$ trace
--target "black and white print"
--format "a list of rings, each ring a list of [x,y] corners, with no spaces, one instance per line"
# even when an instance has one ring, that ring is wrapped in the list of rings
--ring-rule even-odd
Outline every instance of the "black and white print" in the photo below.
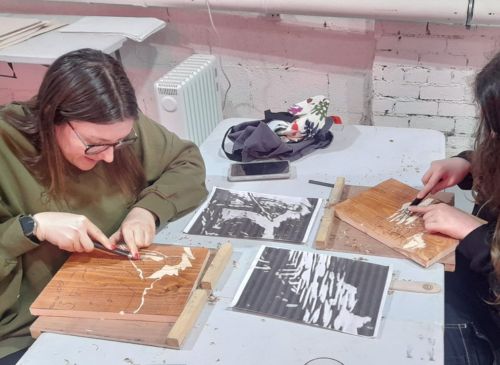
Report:
[[[185,233],[194,234],[251,239],[277,240],[298,243],[306,242],[319,208],[321,199],[273,195],[241,191],[214,188],[208,199],[197,212],[184,231]]]
[[[377,335],[382,310],[391,277],[391,267],[319,253],[268,247],[263,246],[259,252],[237,293],[232,304],[233,308],[321,327],[361,336],[373,337]]]

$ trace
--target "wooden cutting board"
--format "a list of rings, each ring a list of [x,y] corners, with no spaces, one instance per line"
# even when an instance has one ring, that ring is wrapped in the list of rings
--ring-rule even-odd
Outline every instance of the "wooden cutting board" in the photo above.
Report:
[[[331,220],[330,236],[325,240],[315,240],[315,249],[323,250],[380,256],[384,257],[405,258],[402,254],[349,224],[334,216]],[[344,185],[340,201],[344,201],[349,198],[369,189],[369,187],[363,186]],[[455,267],[455,253],[452,252],[438,261],[443,264],[446,271],[454,271]],[[447,192],[440,192],[434,196],[441,201],[454,206],[454,194]]]
[[[393,179],[389,179],[378,185],[335,205],[335,214],[343,221],[363,232],[395,251],[413,260],[426,268],[453,253],[458,241],[449,237],[439,234],[425,233],[422,219],[416,215],[410,219],[403,222],[397,222],[398,215],[403,205],[413,200],[417,194],[417,190]],[[365,240],[351,241],[357,245],[361,252],[368,254],[368,249],[364,248]],[[334,229],[337,235],[342,234],[340,231]],[[346,232],[346,237],[352,234]]]
[[[174,322],[180,315],[189,297],[198,284],[200,275],[206,264],[210,253],[207,248],[195,248],[161,245],[153,245],[149,248],[141,251],[141,260],[133,260],[98,251],[87,254],[73,254],[39,295],[30,308],[32,315],[117,320],[152,321],[165,323]]]

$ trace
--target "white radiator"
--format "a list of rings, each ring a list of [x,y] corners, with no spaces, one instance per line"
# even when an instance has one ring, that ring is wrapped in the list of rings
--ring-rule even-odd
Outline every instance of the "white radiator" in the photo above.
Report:
[[[203,142],[213,129],[222,119],[222,109],[218,78],[218,64],[215,56],[211,55],[194,54],[188,58],[155,82],[154,86],[161,124],[182,138],[190,140],[199,145]]]

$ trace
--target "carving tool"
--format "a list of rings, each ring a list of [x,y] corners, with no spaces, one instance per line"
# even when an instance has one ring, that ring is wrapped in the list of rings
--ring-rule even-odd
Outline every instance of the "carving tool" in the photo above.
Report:
[[[133,259],[133,257],[131,253],[129,251],[118,248],[117,248],[113,250],[106,248],[105,246],[98,242],[93,242],[95,248],[102,251],[106,252],[111,253]]]
[[[411,206],[416,206],[418,205],[427,197],[428,193],[423,197],[421,198],[416,198],[410,203],[408,207],[405,208],[404,213],[408,215],[412,215],[414,213],[409,210],[410,205]]]
[[[416,198],[411,202],[409,206],[415,206],[421,203],[427,196],[427,194],[422,198]]]

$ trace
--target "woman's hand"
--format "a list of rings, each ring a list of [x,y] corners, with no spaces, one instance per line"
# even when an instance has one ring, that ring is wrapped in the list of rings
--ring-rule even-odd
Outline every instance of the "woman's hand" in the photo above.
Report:
[[[110,242],[115,245],[122,242],[126,243],[133,257],[137,259],[140,257],[137,249],[147,247],[151,244],[154,237],[156,228],[155,221],[155,216],[148,210],[138,207],[134,207],[128,214],[122,223],[118,231],[113,234],[110,238]]]
[[[478,218],[466,213],[456,208],[443,203],[439,203],[424,207],[416,206],[410,206],[408,209],[412,212],[422,214],[425,229],[429,232],[435,232],[444,234],[453,238],[461,240],[467,236],[471,232],[478,227],[484,224],[486,222]]]
[[[454,186],[463,180],[466,175],[470,172],[471,166],[471,162],[459,157],[455,157],[447,159],[433,161],[430,167],[422,178],[422,183],[424,184],[424,188],[417,194],[417,198],[422,198],[430,193],[434,194],[448,187]]]
[[[35,234],[40,241],[47,241],[55,245],[61,249],[72,252],[91,252],[94,248],[93,240],[101,243],[106,247],[110,249],[114,248],[110,241],[104,233],[85,216],[70,213],[54,212],[42,212],[34,215],[33,217],[37,224]]]

